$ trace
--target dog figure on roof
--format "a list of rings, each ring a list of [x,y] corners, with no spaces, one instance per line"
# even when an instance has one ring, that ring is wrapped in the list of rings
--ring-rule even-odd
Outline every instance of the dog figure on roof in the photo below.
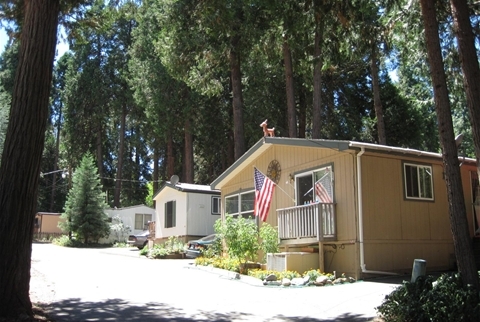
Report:
[[[268,122],[267,118],[265,121],[260,124],[260,128],[261,127],[263,128],[264,136],[264,137],[271,136],[269,137],[274,137],[275,135],[274,130],[276,129],[274,128],[267,128],[267,120]]]

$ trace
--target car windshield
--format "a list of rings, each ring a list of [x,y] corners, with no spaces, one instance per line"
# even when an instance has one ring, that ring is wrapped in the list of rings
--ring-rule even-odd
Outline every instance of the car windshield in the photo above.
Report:
[[[143,232],[139,234],[137,235],[139,236],[145,236],[149,235],[149,231],[148,230]]]

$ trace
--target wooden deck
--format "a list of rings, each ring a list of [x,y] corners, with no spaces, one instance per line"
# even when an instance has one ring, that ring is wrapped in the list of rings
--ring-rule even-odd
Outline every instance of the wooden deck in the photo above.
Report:
[[[336,225],[335,204],[331,203],[314,203],[311,204],[286,208],[277,210],[278,228],[280,243],[284,245],[292,245],[311,244],[326,241],[334,241],[337,239],[336,232]]]

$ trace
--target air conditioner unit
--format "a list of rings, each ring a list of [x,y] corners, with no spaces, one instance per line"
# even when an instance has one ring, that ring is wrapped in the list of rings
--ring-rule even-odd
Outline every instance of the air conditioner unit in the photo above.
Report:
[[[319,253],[301,252],[285,252],[281,253],[267,253],[267,270],[280,271],[296,271],[301,274],[308,270],[315,269],[319,269]]]

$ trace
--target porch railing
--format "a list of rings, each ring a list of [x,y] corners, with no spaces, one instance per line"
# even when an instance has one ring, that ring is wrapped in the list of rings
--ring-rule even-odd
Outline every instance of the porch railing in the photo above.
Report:
[[[279,239],[282,240],[308,238],[313,239],[314,237],[317,241],[332,240],[336,240],[336,225],[335,204],[331,203],[314,203],[312,204],[304,205],[281,209],[277,209]]]

